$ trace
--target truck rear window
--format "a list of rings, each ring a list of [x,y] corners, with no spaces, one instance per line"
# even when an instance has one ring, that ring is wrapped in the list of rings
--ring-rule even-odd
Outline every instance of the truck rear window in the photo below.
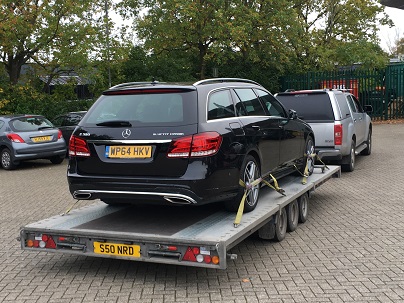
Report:
[[[295,110],[300,118],[307,121],[327,121],[334,120],[334,116],[333,111],[329,97],[327,93],[321,94],[315,94],[304,93],[300,94],[281,94],[277,95],[277,99],[282,103],[287,110],[291,109]]]

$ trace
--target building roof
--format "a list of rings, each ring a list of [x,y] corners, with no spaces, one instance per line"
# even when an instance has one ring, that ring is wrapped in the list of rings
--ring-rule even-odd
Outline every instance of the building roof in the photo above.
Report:
[[[379,2],[383,5],[391,7],[400,9],[404,9],[404,1],[400,0],[382,0]]]
[[[53,78],[49,85],[51,86],[56,85],[61,85],[71,83],[76,83],[76,85],[83,85],[90,84],[90,82],[88,80],[81,77],[77,75],[63,75]],[[40,76],[41,81],[45,82],[46,83],[48,79],[48,77],[46,76]]]

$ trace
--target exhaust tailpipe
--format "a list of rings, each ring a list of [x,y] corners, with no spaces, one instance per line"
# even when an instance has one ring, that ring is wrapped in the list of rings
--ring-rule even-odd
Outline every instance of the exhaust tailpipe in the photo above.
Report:
[[[191,204],[194,203],[190,200],[184,197],[172,196],[164,196],[164,199],[171,203],[176,204]]]
[[[91,199],[92,195],[91,193],[86,193],[74,192],[73,195],[74,198],[78,200],[87,200]]]

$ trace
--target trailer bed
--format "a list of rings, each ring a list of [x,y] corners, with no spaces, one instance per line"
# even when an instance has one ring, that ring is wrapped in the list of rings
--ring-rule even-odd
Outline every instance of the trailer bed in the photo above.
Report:
[[[234,222],[236,214],[225,211],[220,203],[196,207],[178,206],[109,206],[102,202],[99,202],[73,210],[67,214],[55,216],[24,226],[21,230],[19,239],[23,250],[47,251],[76,254],[85,256],[108,257],[140,261],[226,269],[227,265],[226,259],[230,257],[234,258],[237,256],[229,254],[229,250],[273,219],[274,215],[291,202],[295,200],[305,193],[310,192],[331,178],[340,176],[340,166],[329,166],[328,171],[316,167],[314,172],[307,180],[307,184],[302,184],[302,178],[295,176],[285,177],[279,180],[279,184],[285,191],[286,197],[267,187],[261,189],[259,202],[255,210],[249,213],[243,214],[241,224],[235,227]]]

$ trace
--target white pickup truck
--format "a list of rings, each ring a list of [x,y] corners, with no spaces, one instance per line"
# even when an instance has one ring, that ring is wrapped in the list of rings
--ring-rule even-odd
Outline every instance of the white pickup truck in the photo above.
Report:
[[[288,109],[292,109],[296,111],[299,117],[309,123],[313,130],[315,135],[315,151],[324,162],[335,163],[341,164],[343,171],[353,171],[355,167],[355,156],[359,154],[367,155],[371,155],[371,147],[372,125],[370,116],[366,113],[372,112],[372,107],[368,105],[363,109],[356,97],[352,94],[346,91],[340,90],[305,90],[284,92],[276,94],[277,99]]]

